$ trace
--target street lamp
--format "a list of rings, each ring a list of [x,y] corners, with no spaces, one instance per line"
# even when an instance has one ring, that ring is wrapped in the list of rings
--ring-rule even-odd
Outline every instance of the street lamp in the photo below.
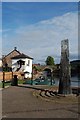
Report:
[[[51,69],[51,84],[52,86],[53,75],[53,71]]]

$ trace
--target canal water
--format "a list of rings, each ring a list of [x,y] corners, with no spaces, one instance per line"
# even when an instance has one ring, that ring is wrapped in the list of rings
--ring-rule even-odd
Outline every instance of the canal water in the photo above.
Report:
[[[79,87],[80,85],[80,77],[79,79],[76,75],[75,77],[72,77],[70,78],[71,82],[71,86],[74,87]],[[53,85],[58,86],[59,84],[59,78],[54,78],[55,84]]]
[[[51,85],[51,80],[49,79],[45,80],[37,79],[35,80],[28,80],[27,79],[26,84],[39,85]],[[75,77],[72,77],[70,78],[71,82],[71,87],[79,87],[80,83],[80,77],[79,79],[76,75]],[[54,78],[52,81],[52,85],[57,86],[59,86],[59,78]]]

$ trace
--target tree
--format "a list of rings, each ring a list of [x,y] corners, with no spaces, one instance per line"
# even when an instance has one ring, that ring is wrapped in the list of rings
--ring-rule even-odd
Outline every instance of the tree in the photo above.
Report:
[[[48,56],[45,62],[46,62],[46,65],[54,65],[54,58],[50,56]]]

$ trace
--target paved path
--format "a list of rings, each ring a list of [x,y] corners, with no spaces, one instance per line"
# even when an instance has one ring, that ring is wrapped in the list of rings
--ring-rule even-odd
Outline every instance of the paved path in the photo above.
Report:
[[[0,120],[2,117],[2,90],[0,88]]]
[[[41,99],[34,96],[33,97],[33,93],[34,89],[22,87],[8,87],[10,88],[3,89],[2,92],[2,101],[3,101],[2,103],[3,107],[2,111],[3,113],[3,117],[10,118],[78,118],[78,105],[76,104],[66,104],[62,103],[62,104],[52,102],[48,102],[44,100],[41,100]]]

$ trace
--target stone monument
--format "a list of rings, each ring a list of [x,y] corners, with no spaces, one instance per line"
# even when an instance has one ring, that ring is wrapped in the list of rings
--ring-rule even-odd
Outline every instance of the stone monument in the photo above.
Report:
[[[71,94],[71,88],[70,75],[70,70],[69,57],[69,46],[68,39],[61,41],[61,56],[60,69],[60,75],[59,88],[59,94]]]

